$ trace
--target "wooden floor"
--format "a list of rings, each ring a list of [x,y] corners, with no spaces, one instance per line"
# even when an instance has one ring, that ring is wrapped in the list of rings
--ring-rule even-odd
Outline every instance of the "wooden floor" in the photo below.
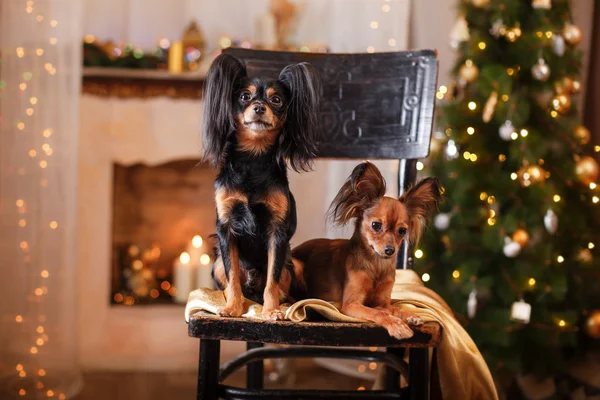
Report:
[[[145,372],[90,372],[84,374],[85,387],[76,400],[149,400],[175,399],[180,400],[195,399],[196,383],[196,374],[188,372],[177,373]],[[311,360],[297,360],[295,364],[295,378],[287,382],[272,382],[265,377],[265,388],[344,389],[356,389],[362,386],[368,389],[374,384],[368,381],[350,377],[333,372],[317,365]],[[225,382],[231,385],[243,387],[245,383],[245,370],[240,370]]]

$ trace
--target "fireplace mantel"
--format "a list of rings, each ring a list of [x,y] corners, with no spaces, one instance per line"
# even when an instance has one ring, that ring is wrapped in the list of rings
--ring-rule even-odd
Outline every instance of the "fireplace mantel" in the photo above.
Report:
[[[204,81],[205,71],[197,71],[174,74],[164,70],[148,70],[119,68],[87,67],[83,70],[83,79],[81,89],[84,94],[106,97],[135,98],[167,97],[177,99],[201,99]]]

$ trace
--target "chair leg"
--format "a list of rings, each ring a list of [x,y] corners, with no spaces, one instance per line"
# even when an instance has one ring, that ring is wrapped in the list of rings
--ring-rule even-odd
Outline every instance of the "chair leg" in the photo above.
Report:
[[[262,360],[247,364],[247,374],[246,378],[247,384],[246,383],[247,388],[252,389],[263,389],[264,362]],[[260,348],[264,346],[262,343],[254,342],[247,342],[247,351],[255,348]]]
[[[400,389],[400,372],[397,371],[391,368],[386,368],[385,375],[385,390],[392,392],[398,392]],[[404,356],[405,349],[396,347],[390,347],[386,348],[386,352],[395,356],[402,360]]]
[[[409,351],[409,400],[419,400],[428,399],[429,391],[429,371],[428,364],[429,348],[411,348]]]
[[[218,400],[218,384],[220,350],[220,341],[218,340],[200,339],[200,345],[199,364],[197,398],[199,400]]]
[[[431,360],[431,374],[430,378],[431,382],[430,387],[430,400],[443,400],[439,378],[439,368],[437,356],[437,348],[434,348]]]

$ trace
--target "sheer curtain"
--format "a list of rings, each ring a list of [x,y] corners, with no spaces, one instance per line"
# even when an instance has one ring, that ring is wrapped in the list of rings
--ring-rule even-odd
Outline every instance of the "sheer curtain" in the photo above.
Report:
[[[75,297],[77,136],[81,57],[80,2],[65,0],[1,0],[0,5],[0,41],[1,49],[0,82],[0,291],[0,398],[72,398],[80,388],[81,380],[77,365],[76,342],[76,301]]]

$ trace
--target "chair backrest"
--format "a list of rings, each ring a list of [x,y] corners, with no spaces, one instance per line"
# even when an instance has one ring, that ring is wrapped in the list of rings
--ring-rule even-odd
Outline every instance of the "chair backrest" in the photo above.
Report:
[[[432,129],[438,64],[435,50],[427,50],[365,54],[349,54],[286,52],[231,48],[224,51],[245,62],[249,75],[276,79],[282,68],[292,63],[309,62],[319,71],[323,84],[322,106],[320,116],[322,139],[318,156],[322,158],[367,159],[400,159],[399,178],[399,195],[416,181],[416,160],[428,156]],[[398,256],[398,267],[409,268],[411,259],[406,248]]]

